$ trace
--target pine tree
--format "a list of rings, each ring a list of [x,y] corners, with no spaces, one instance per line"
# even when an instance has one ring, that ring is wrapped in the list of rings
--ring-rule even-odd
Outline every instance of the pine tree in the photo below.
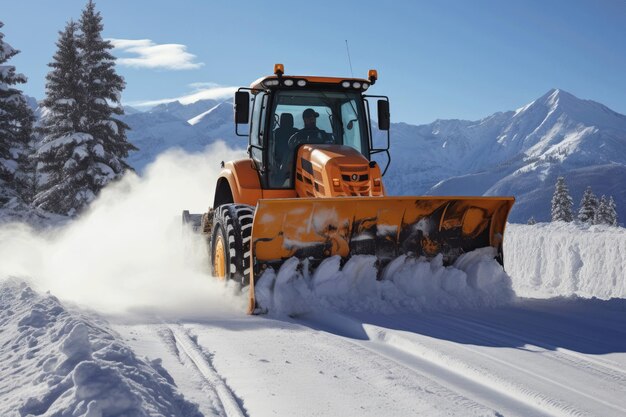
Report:
[[[96,180],[105,184],[112,180],[117,179],[127,170],[131,169],[124,159],[128,156],[128,152],[137,148],[127,141],[125,132],[130,127],[113,116],[124,114],[120,101],[121,92],[125,87],[125,80],[115,72],[115,57],[108,51],[114,47],[109,41],[102,39],[101,34],[103,27],[101,14],[95,11],[95,4],[90,0],[81,15],[80,24],[81,35],[77,39],[83,66],[82,78],[85,90],[83,130],[95,139],[97,150],[93,155],[97,163],[95,168],[101,172],[94,173]]]
[[[616,204],[613,197],[611,196],[609,200],[607,205],[607,209],[609,224],[612,226],[618,226],[618,217],[616,208]]]
[[[572,209],[573,205],[573,201],[570,195],[564,179],[563,177],[558,177],[555,187],[555,191],[553,195],[551,211],[552,221],[560,221],[571,222],[573,219]]]
[[[25,179],[24,164],[27,157],[28,145],[32,135],[32,127],[34,120],[33,113],[21,91],[13,86],[24,83],[28,80],[23,74],[15,73],[15,67],[10,65],[1,65],[20,52],[4,42],[4,34],[0,31],[0,207],[11,201],[23,201]],[[0,21],[0,29],[5,25]]]
[[[529,225],[533,225],[537,223],[534,217],[535,216],[532,216],[528,219],[527,224]]]
[[[612,221],[611,216],[609,205],[609,200],[607,200],[606,196],[602,194],[598,208],[595,214],[593,224],[602,225],[610,225]]]
[[[28,204],[32,204],[37,192],[37,157],[36,152],[37,142],[37,138],[35,134],[33,134],[31,139],[27,144],[19,160],[20,168],[16,177],[16,182],[21,197],[24,203]]]
[[[40,207],[57,213],[73,215],[84,209],[108,183],[121,177],[125,171],[131,169],[125,161],[129,151],[137,149],[126,140],[127,125],[113,116],[124,114],[120,102],[120,95],[125,85],[124,80],[114,70],[114,57],[108,52],[112,47],[111,42],[101,39],[102,19],[90,0],[82,13],[79,25],[70,22],[57,43],[58,51],[50,65],[53,69],[48,76],[46,107],[50,114],[43,130],[46,136],[38,153],[43,172],[49,176],[35,199],[36,204]]]
[[[594,195],[590,186],[588,186],[585,191],[580,203],[578,215],[578,219],[582,222],[589,223],[593,223],[595,214],[598,208],[599,202],[596,196]]]
[[[87,173],[92,162],[87,149],[93,141],[89,135],[81,130],[81,104],[84,100],[84,90],[81,77],[82,69],[76,42],[77,23],[70,21],[59,35],[59,39],[56,44],[58,49],[49,65],[52,69],[47,75],[46,96],[43,102],[44,114],[40,130],[43,135],[42,144],[37,153],[41,183],[33,204],[42,209],[61,214],[73,214],[91,201],[96,196],[91,190],[92,184]]]

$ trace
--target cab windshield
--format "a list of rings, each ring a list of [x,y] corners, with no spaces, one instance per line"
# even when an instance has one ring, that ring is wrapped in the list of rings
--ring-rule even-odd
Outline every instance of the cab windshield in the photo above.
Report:
[[[270,117],[270,131],[268,168],[270,188],[293,188],[294,157],[298,146],[304,143],[333,144],[351,146],[369,159],[366,118],[360,93],[352,92],[318,91],[278,91],[273,102]]]

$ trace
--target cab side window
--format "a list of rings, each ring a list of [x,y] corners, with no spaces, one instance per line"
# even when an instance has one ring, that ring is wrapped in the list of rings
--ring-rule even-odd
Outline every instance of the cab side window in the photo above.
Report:
[[[255,95],[252,111],[250,133],[250,154],[256,166],[260,171],[263,167],[263,152],[262,148],[264,147],[264,129],[265,127],[264,120],[266,112],[265,110],[267,105],[267,93],[261,92]],[[263,184],[265,180],[264,176],[260,176]]]
[[[362,135],[360,130],[359,119],[356,109],[356,103],[353,101],[348,101],[341,105],[341,117],[344,136],[343,141],[344,145],[350,146],[360,151],[362,147],[361,141],[362,139]]]
[[[261,92],[255,95],[251,120],[251,132],[250,139],[252,145],[263,146],[264,131],[265,127],[264,121],[266,112],[267,102],[267,95],[265,92]]]

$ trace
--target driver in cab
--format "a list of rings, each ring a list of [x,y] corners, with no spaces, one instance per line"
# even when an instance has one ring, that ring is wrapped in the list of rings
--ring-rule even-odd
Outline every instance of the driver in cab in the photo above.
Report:
[[[304,124],[303,128],[291,136],[289,140],[289,145],[292,150],[302,143],[329,143],[328,133],[323,130],[318,128],[316,124],[319,114],[311,108],[307,108],[302,115]]]

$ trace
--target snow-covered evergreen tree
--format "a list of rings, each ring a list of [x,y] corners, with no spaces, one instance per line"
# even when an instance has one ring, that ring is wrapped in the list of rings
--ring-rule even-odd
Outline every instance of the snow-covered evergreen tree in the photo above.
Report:
[[[552,202],[551,213],[552,221],[560,221],[571,222],[573,219],[572,206],[573,208],[573,201],[569,193],[564,177],[558,177],[555,187],[555,191],[553,195]]]
[[[125,86],[124,79],[115,72],[115,57],[108,51],[114,47],[109,41],[103,39],[101,35],[103,28],[101,14],[95,10],[94,2],[90,0],[83,11],[79,24],[81,33],[77,40],[83,69],[82,79],[85,93],[83,130],[94,138],[94,146],[92,150],[97,163],[94,168],[100,172],[94,173],[98,180],[105,183],[118,178],[127,170],[131,169],[125,161],[129,151],[137,149],[126,139],[127,125],[114,116],[124,114],[120,101],[121,93]]]
[[[528,219],[527,224],[529,225],[533,225],[537,223],[534,217],[535,216],[532,216]]]
[[[129,151],[136,149],[126,138],[127,125],[113,116],[123,114],[119,96],[125,85],[123,80],[115,71],[114,57],[108,52],[113,46],[101,37],[102,19],[91,0],[83,11],[79,24],[70,22],[61,34],[54,60],[50,65],[53,69],[48,75],[45,122],[42,130],[45,134],[43,144],[38,151],[41,170],[48,177],[43,179],[43,185],[35,200],[37,206],[56,213],[74,215],[86,207],[108,183],[119,178],[130,168],[125,161]]]
[[[36,153],[37,143],[37,137],[34,133],[31,139],[27,144],[19,160],[20,165],[20,169],[16,175],[16,179],[19,192],[23,202],[27,204],[32,204],[37,192],[37,164],[38,162]]]
[[[28,145],[32,136],[32,127],[34,120],[33,113],[21,91],[14,85],[25,83],[28,79],[22,74],[16,73],[14,66],[4,64],[19,52],[11,47],[8,43],[4,42],[4,34],[0,31],[0,207],[11,201],[22,201],[25,196],[26,173],[24,164],[27,157]],[[0,21],[0,29],[4,26]]]
[[[599,203],[598,198],[594,194],[590,186],[586,188],[586,189],[580,203],[578,215],[578,219],[582,222],[589,223],[593,223],[595,214],[597,210]]]
[[[46,78],[46,97],[43,102],[44,112],[40,130],[43,135],[42,145],[37,152],[41,182],[39,186],[39,191],[34,200],[34,204],[42,209],[61,214],[73,214],[91,201],[95,195],[92,189],[91,179],[87,173],[92,163],[89,157],[88,148],[92,138],[81,130],[81,104],[84,100],[84,87],[82,81],[82,69],[76,42],[77,24],[70,21],[59,35],[56,52],[50,65],[51,69]]]
[[[594,224],[610,225],[612,221],[611,216],[609,205],[609,200],[603,194],[600,200],[599,205],[594,217]]]
[[[614,200],[613,196],[611,196],[607,204],[607,209],[609,224],[613,226],[618,226],[618,217],[616,208],[616,204]]]

